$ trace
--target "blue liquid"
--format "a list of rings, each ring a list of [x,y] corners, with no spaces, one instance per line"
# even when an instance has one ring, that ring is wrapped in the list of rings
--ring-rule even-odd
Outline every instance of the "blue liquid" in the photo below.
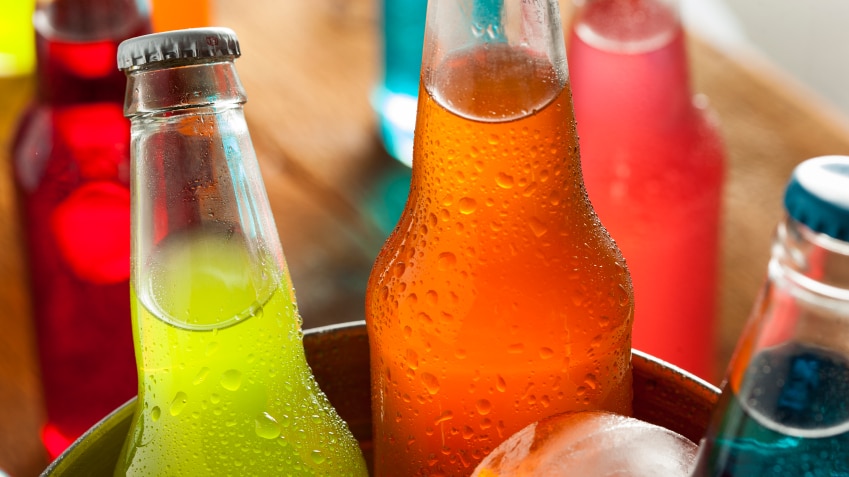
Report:
[[[374,92],[373,105],[378,114],[381,136],[385,147],[392,156],[408,166],[412,164],[412,152],[420,72],[427,6],[427,0],[384,0],[383,5],[384,62],[384,75],[382,83]]]
[[[738,396],[728,387],[724,390],[715,419],[702,446],[694,476],[731,477],[849,477],[849,363],[845,358],[823,350],[798,344],[790,344],[765,351],[752,360]]]

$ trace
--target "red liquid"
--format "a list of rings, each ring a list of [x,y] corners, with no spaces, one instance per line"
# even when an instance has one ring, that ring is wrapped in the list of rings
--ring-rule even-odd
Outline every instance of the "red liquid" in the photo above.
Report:
[[[694,106],[689,84],[683,32],[674,11],[654,0],[602,0],[589,3],[580,11],[570,37],[568,55],[585,182],[592,203],[601,220],[619,246],[631,272],[635,293],[634,346],[708,379],[715,377],[714,323],[717,282],[719,221],[724,162],[723,146],[714,124],[706,117],[704,109]]]
[[[39,100],[23,117],[13,148],[15,175],[23,231],[27,244],[33,309],[48,422],[43,431],[43,441],[51,457],[55,457],[88,428],[136,394],[137,385],[129,306],[130,199],[129,186],[129,123],[121,114],[126,79],[116,66],[117,44],[125,38],[150,31],[145,21],[136,17],[120,38],[94,42],[66,41],[38,32]],[[77,9],[60,0],[57,11]]]

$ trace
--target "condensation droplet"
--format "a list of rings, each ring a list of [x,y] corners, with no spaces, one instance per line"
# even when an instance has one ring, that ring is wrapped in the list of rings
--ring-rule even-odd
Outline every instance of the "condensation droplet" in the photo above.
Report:
[[[226,371],[222,374],[220,382],[221,386],[230,391],[236,391],[241,385],[241,381],[242,375],[238,370],[233,369]]]
[[[258,436],[267,439],[274,439],[280,436],[281,431],[279,423],[272,416],[265,412],[262,413],[255,418],[255,431]]]
[[[507,174],[502,172],[497,175],[496,180],[497,185],[502,188],[507,189],[511,189],[514,185],[514,181],[513,177]]]
[[[474,213],[477,207],[477,203],[473,198],[463,197],[459,202],[459,209],[462,214],[468,215]]]
[[[403,263],[399,262],[394,265],[393,269],[393,273],[395,277],[399,278],[403,276],[406,269],[406,265]]]
[[[210,356],[214,354],[218,351],[219,347],[219,343],[216,341],[212,341],[207,344],[205,354],[206,352],[206,356]]]
[[[496,378],[496,389],[500,392],[505,392],[507,387],[506,381],[501,375],[497,375]]]
[[[413,370],[417,369],[419,365],[419,361],[417,353],[413,349],[408,349],[406,353],[406,358],[408,366]]]
[[[542,237],[548,230],[546,226],[538,219],[534,217],[527,221],[529,226],[536,237]]]
[[[434,395],[439,391],[439,383],[437,378],[433,375],[429,373],[422,373],[421,379],[427,390],[429,394]]]
[[[442,423],[450,420],[453,419],[453,414],[450,410],[446,410],[441,413],[441,414],[434,422],[435,427],[436,426]]]
[[[508,347],[508,353],[513,354],[519,354],[524,352],[524,344],[520,343],[513,343],[515,344],[510,344]]]
[[[184,409],[188,401],[187,394],[183,392],[178,392],[173,399],[169,408],[169,412],[172,416],[176,416],[180,414]]]
[[[549,359],[554,355],[554,351],[550,348],[546,347],[542,347],[539,352],[540,358],[543,359]]]
[[[154,422],[158,421],[161,415],[161,410],[158,406],[154,406],[151,410],[150,415],[152,421]]]
[[[311,453],[311,458],[313,462],[317,464],[321,464],[326,460],[326,456],[319,450],[313,450]]]
[[[477,412],[481,415],[485,415],[489,414],[492,408],[491,402],[485,399],[481,399],[476,402],[476,408]]]
[[[441,271],[447,271],[451,269],[456,263],[456,257],[453,253],[449,252],[444,252],[439,255],[438,262],[438,269]]]
[[[193,381],[193,384],[196,385],[201,384],[207,377],[210,371],[210,369],[206,367],[204,367],[199,370]]]
[[[426,301],[428,305],[432,306],[436,306],[438,303],[438,294],[437,292],[433,290],[429,290],[426,294]]]

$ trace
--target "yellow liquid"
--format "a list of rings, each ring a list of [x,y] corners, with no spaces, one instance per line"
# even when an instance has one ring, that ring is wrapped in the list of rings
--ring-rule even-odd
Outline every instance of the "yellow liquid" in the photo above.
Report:
[[[114,475],[222,476],[227,475],[366,475],[364,459],[346,424],[341,420],[315,382],[305,358],[299,317],[287,275],[271,260],[251,259],[241,239],[195,235],[170,240],[154,253],[148,275],[136,274],[132,288],[132,310],[140,383],[139,405]]]

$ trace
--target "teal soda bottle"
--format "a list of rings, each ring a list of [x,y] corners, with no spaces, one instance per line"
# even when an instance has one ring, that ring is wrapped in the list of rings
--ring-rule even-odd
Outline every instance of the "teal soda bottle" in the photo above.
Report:
[[[849,156],[826,156],[805,161],[796,167],[785,192],[786,217],[776,228],[766,281],[739,342],[727,375],[722,394],[706,436],[701,443],[694,477],[777,477],[781,476],[832,477],[849,475],[849,192]]]

